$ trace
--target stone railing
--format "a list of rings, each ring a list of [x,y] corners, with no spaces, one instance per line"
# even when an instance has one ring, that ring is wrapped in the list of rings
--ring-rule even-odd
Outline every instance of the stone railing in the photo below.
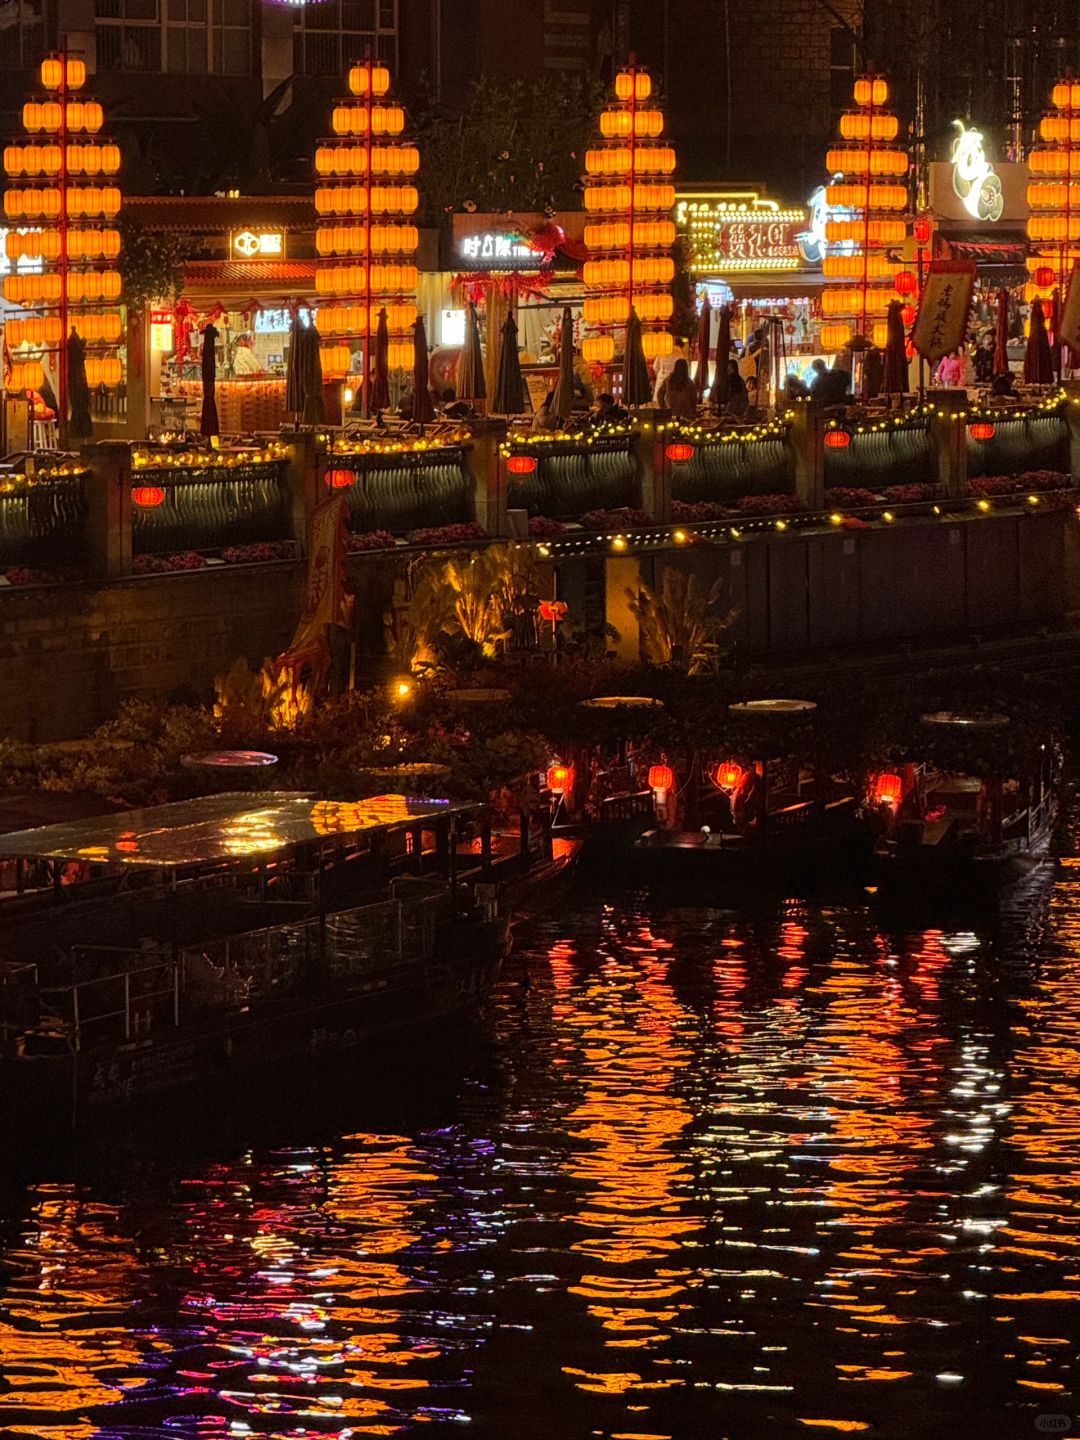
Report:
[[[23,470],[0,473],[0,573],[6,577],[12,571],[12,580],[26,581],[35,577],[52,579],[65,572],[82,570],[86,561],[86,507],[85,488],[90,474],[77,464],[28,474]]]

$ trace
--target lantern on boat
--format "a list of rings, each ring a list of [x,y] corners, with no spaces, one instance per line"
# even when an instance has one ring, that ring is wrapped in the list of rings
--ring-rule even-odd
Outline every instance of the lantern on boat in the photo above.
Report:
[[[893,772],[880,772],[874,778],[872,789],[874,803],[896,809],[902,799],[903,789],[901,777]]]
[[[546,775],[546,783],[549,790],[553,795],[562,796],[570,787],[572,779],[572,767],[561,764],[554,764],[548,768]]]
[[[742,781],[744,774],[743,767],[737,762],[733,760],[727,760],[718,765],[713,774],[714,783],[721,789],[727,791],[735,791]]]
[[[673,786],[675,777],[672,768],[666,764],[652,765],[648,773],[648,785],[654,792],[668,792]]]

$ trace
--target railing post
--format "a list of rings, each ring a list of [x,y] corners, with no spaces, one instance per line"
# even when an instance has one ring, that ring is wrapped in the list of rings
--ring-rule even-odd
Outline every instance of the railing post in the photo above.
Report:
[[[475,520],[493,537],[504,537],[508,534],[506,481],[504,465],[500,450],[508,432],[507,422],[500,418],[488,417],[469,422],[472,443],[465,448],[465,462],[473,481]]]
[[[796,496],[810,511],[821,511],[825,502],[825,450],[824,443],[825,427],[824,408],[804,398],[798,398],[791,402],[794,416],[787,428],[786,442],[794,457]]]
[[[92,574],[98,578],[118,578],[132,573],[132,484],[131,447],[127,441],[102,441],[85,445],[82,455],[92,474],[86,484],[87,520],[87,552]]]
[[[300,431],[281,431],[281,440],[289,448],[286,463],[286,480],[291,506],[291,533],[302,554],[306,546],[310,517],[319,502],[318,445],[316,434],[310,430]]]
[[[672,506],[671,475],[665,456],[665,438],[661,428],[669,417],[669,412],[656,406],[641,407],[635,412],[636,448],[641,508],[650,514],[657,524],[667,524],[671,522]]]
[[[952,402],[947,399],[929,419],[929,433],[931,448],[936,464],[937,482],[947,496],[958,497],[965,495],[967,479],[967,429],[965,420],[950,408],[953,402],[966,409],[967,400],[965,396]]]

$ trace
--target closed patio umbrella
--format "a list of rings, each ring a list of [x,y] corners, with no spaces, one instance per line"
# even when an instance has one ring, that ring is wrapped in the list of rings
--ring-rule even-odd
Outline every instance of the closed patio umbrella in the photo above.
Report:
[[[1062,301],[1060,288],[1055,287],[1052,293],[1052,311],[1050,335],[1052,344],[1051,357],[1052,368],[1056,379],[1061,379],[1062,350],[1061,339]]]
[[[302,394],[301,419],[304,424],[316,425],[325,422],[325,408],[323,392],[323,375],[321,357],[321,337],[313,322],[301,327],[301,380]]]
[[[716,366],[711,394],[714,409],[720,411],[724,409],[729,398],[729,367],[731,344],[731,307],[726,304],[720,308],[718,333],[716,349]]]
[[[304,407],[304,394],[301,370],[304,359],[303,329],[297,312],[292,315],[289,330],[289,349],[286,372],[285,411],[299,419]]]
[[[652,397],[652,388],[643,347],[641,322],[635,308],[631,307],[626,334],[626,344],[624,362],[623,402],[628,406],[648,404]]]
[[[1009,373],[1010,368],[1008,352],[1009,328],[1009,290],[1003,286],[997,293],[997,314],[995,332],[995,344],[993,373],[995,377]]]
[[[884,395],[902,394],[907,391],[908,370],[906,350],[906,335],[903,320],[903,304],[899,301],[890,301],[887,314],[887,337],[884,351],[881,390]]]
[[[219,332],[211,322],[204,327],[201,357],[202,405],[200,420],[200,433],[204,436],[209,437],[220,434],[220,425],[216,403],[216,343]]]
[[[67,343],[68,397],[70,405],[70,418],[68,426],[68,438],[75,440],[89,440],[92,436],[91,400],[86,373],[86,344],[72,328]]]
[[[457,399],[473,404],[486,400],[486,385],[484,375],[479,326],[475,303],[469,301],[466,312],[465,341],[458,362],[456,392]]]
[[[369,415],[389,407],[390,402],[389,379],[389,336],[387,312],[385,307],[380,307],[374,345],[374,359],[368,405]]]
[[[518,347],[518,327],[513,315],[509,313],[502,328],[501,347],[494,395],[491,408],[495,414],[518,415],[525,411],[524,387]]]
[[[574,355],[572,315],[569,306],[564,306],[560,330],[559,374],[551,405],[551,413],[565,423],[569,420],[572,412],[574,389]]]
[[[712,314],[710,301],[706,293],[702,306],[699,322],[697,345],[697,367],[695,381],[699,403],[703,398],[709,383],[709,363],[711,332],[711,320]]]
[[[1036,300],[1031,304],[1028,340],[1024,364],[1024,383],[1046,385],[1053,383],[1054,375],[1052,357],[1046,330],[1045,319],[1041,302]]]
[[[435,416],[434,404],[431,393],[429,369],[429,359],[424,318],[419,314],[414,326],[413,408],[412,418],[415,423],[425,424],[434,420]]]

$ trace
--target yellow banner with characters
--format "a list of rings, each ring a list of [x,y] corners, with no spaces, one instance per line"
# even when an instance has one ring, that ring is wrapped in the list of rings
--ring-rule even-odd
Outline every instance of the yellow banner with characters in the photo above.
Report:
[[[974,261],[941,260],[931,262],[922,293],[920,305],[911,336],[913,346],[931,365],[935,365],[945,356],[961,348],[965,343],[975,284],[977,267]]]

